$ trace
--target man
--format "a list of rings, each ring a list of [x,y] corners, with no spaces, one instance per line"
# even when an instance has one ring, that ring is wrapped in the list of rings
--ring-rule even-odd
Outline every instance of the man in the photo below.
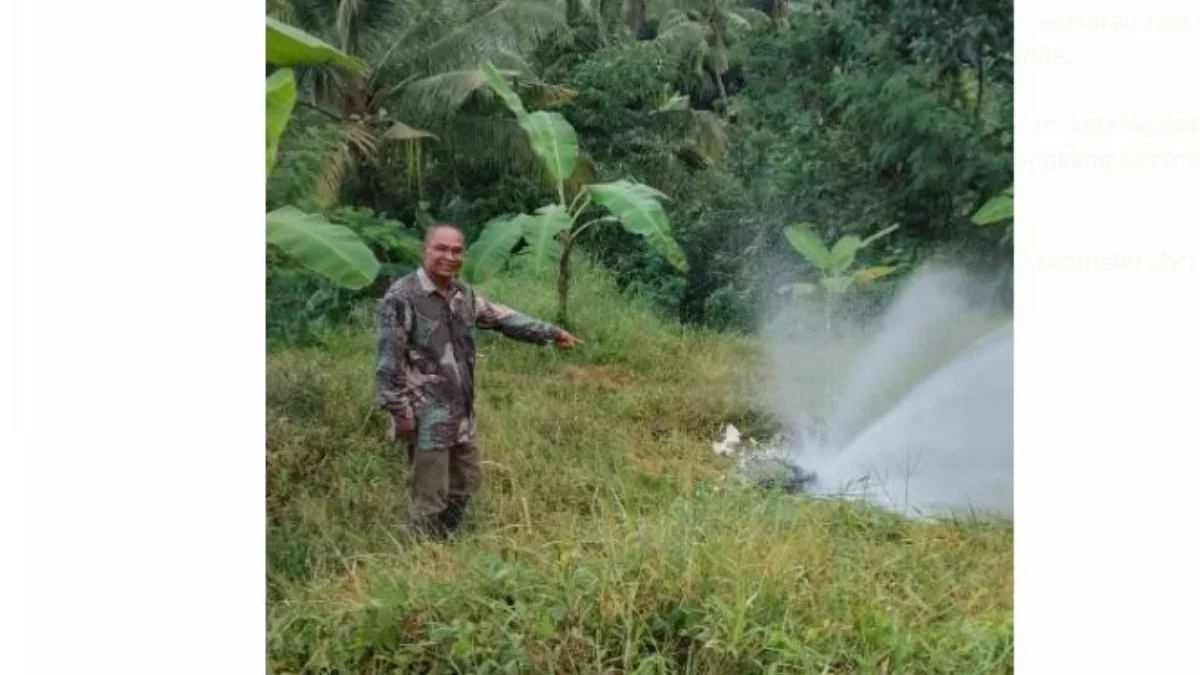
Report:
[[[409,514],[410,524],[420,533],[441,537],[457,530],[472,494],[480,488],[481,472],[475,441],[474,375],[475,365],[475,328],[495,330],[510,338],[539,345],[553,343],[562,348],[573,348],[579,341],[567,331],[553,325],[537,321],[501,305],[491,303],[456,278],[462,266],[465,240],[459,227],[439,223],[426,234],[421,268],[391,284],[380,304],[375,376],[378,402],[392,417],[391,439],[406,443],[412,474]]]

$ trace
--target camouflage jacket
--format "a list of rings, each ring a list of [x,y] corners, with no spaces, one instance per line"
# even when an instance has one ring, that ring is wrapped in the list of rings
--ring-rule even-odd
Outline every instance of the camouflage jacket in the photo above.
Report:
[[[475,328],[495,330],[510,338],[541,345],[552,343],[560,330],[555,326],[532,319],[507,307],[489,302],[464,283],[456,280],[444,296],[422,268],[393,282],[380,302],[375,377],[377,403],[396,417],[415,417],[418,449],[438,448],[472,441],[475,429],[474,398]]]

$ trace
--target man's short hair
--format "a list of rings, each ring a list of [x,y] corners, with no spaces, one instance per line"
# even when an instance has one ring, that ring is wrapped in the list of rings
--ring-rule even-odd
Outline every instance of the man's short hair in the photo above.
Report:
[[[437,223],[430,227],[425,234],[422,245],[427,247],[434,233],[439,229],[447,228],[457,232],[465,239],[465,235],[462,229],[455,224],[448,222],[444,222],[440,223]]]

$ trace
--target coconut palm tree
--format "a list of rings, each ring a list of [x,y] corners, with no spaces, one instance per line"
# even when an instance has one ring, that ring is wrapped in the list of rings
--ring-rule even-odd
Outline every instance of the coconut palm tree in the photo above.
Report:
[[[567,35],[565,0],[492,0],[483,2],[463,0],[290,0],[290,10],[300,27],[369,64],[368,71],[358,75],[316,66],[300,74],[301,104],[319,111],[339,124],[339,141],[326,158],[318,184],[318,195],[326,206],[336,202],[348,174],[356,174],[357,202],[372,205],[376,200],[384,145],[404,144],[408,178],[419,180],[423,143],[437,138],[439,150],[450,158],[480,157],[496,162],[532,161],[519,130],[507,119],[491,113],[496,107],[476,65],[488,58],[547,101],[570,93],[541,83],[524,58],[545,40]]]
[[[647,0],[644,11],[658,20],[658,33],[655,40],[679,59],[683,78],[691,87],[700,88],[710,82],[717,89],[719,103],[716,109],[727,118],[729,114],[728,95],[722,78],[729,71],[728,46],[731,37],[738,31],[771,21],[770,16],[748,5],[753,3],[736,0]]]

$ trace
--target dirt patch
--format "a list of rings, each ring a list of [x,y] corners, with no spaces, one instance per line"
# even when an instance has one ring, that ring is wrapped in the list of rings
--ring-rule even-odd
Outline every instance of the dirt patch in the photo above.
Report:
[[[579,366],[570,368],[567,374],[576,382],[586,384],[607,391],[619,391],[630,385],[635,380],[632,374],[615,366]]]
[[[660,477],[665,473],[664,469],[660,461],[648,458],[641,458],[636,460],[640,472],[646,475],[654,477]]]

